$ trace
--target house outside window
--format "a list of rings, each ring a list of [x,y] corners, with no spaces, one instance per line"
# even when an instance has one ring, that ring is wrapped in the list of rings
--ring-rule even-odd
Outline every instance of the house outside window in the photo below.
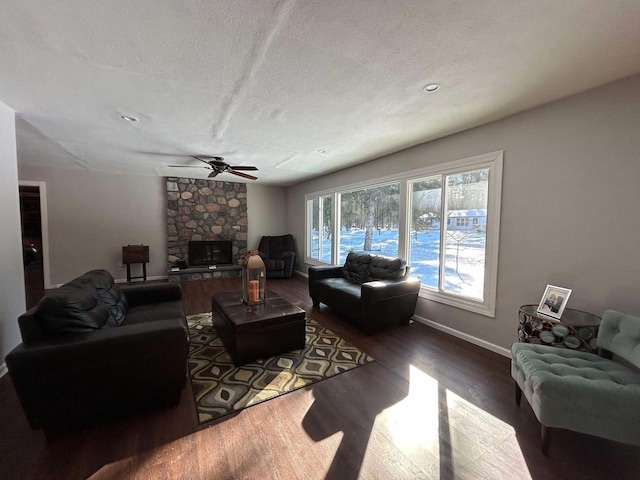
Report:
[[[500,151],[409,172],[361,185],[353,185],[340,190],[307,195],[307,242],[306,261],[310,264],[324,263],[342,266],[349,251],[366,251],[376,254],[405,258],[410,266],[411,275],[420,278],[422,285],[420,296],[485,315],[494,316],[497,278],[497,263],[503,152]]]

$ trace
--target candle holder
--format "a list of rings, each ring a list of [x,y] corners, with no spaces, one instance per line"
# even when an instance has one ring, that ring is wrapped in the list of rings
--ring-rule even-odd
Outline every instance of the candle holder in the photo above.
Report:
[[[265,303],[266,272],[266,268],[264,263],[257,250],[249,251],[243,258],[242,267],[242,301],[248,305],[255,305]]]

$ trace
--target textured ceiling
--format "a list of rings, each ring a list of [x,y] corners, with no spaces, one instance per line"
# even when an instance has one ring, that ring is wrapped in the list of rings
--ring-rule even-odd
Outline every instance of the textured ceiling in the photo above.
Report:
[[[205,178],[207,169],[166,167],[170,164],[198,165],[188,154],[220,155],[233,165],[258,165],[259,183],[287,185],[482,124],[640,72],[640,2],[636,0],[538,0],[534,1],[464,0],[335,0],[119,1],[73,0],[46,3],[40,0],[6,0],[0,5],[0,100],[17,112],[19,162],[108,172]],[[443,86],[429,95],[422,87],[433,80]],[[122,121],[121,114],[140,118],[135,124]],[[218,179],[244,181],[239,177],[223,173]]]

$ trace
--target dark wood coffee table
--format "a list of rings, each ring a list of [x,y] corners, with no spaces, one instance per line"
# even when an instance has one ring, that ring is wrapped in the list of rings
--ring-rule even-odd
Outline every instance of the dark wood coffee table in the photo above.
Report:
[[[302,349],[305,344],[305,311],[287,301],[271,291],[266,290],[266,303],[258,305],[250,306],[242,303],[242,292],[221,293],[212,295],[213,324],[235,364],[240,365],[262,358],[266,358],[294,350]]]

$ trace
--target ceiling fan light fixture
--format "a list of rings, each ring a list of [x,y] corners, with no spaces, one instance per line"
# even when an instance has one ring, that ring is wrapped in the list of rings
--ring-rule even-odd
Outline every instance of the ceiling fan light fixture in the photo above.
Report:
[[[429,83],[424,86],[424,90],[429,93],[437,91],[440,87],[440,85],[439,83],[431,82],[433,83]]]

